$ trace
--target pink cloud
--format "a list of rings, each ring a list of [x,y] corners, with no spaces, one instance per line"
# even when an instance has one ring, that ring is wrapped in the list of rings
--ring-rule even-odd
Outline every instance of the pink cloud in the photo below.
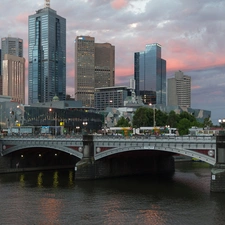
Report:
[[[116,9],[120,9],[128,5],[128,1],[126,0],[113,0],[111,3],[112,8]]]
[[[28,20],[28,16],[30,15],[26,14],[18,14],[20,15],[16,16],[16,21],[19,22],[24,23],[22,24],[27,24]]]
[[[199,89],[202,88],[198,85],[194,86],[191,86],[192,91],[193,90],[195,89]]]
[[[121,68],[117,67],[115,72],[116,76],[123,77],[129,76],[133,74],[134,74],[134,70],[133,66],[127,66],[129,67],[125,67]]]

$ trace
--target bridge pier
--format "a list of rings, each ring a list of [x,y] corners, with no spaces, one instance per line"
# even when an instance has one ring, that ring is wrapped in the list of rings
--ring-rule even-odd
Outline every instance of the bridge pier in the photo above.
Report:
[[[76,163],[75,168],[75,179],[83,180],[94,179],[95,179],[95,166],[94,153],[94,149],[93,136],[91,135],[83,135],[83,157],[80,161]]]
[[[211,171],[211,182],[210,186],[211,192],[225,192],[225,135],[221,135],[216,137],[216,163],[213,167]]]

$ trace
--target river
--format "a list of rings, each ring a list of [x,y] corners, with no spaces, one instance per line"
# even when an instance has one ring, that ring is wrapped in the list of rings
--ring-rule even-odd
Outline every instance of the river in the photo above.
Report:
[[[143,176],[87,181],[74,181],[74,170],[56,171],[30,172],[14,174],[0,174],[0,192],[1,196],[0,213],[0,225],[7,225],[84,225],[88,224],[99,225],[121,225],[125,224],[134,225],[221,225],[225,224],[225,193],[210,193],[210,166],[204,163],[192,162],[176,163],[176,171],[172,178],[158,177],[149,177]]]

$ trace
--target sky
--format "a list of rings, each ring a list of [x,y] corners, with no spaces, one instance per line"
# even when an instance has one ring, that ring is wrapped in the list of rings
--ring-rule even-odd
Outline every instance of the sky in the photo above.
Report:
[[[129,81],[134,75],[134,52],[144,51],[146,44],[157,43],[162,46],[162,58],[167,61],[167,78],[174,77],[174,72],[180,70],[186,75],[191,76],[192,81],[191,94],[191,107],[195,109],[211,110],[211,119],[214,124],[218,124],[218,118],[225,118],[225,12],[225,0],[67,0],[63,1],[59,0],[50,0],[50,7],[56,11],[58,15],[66,18],[67,28],[67,54],[67,93],[74,97],[74,41],[77,35],[86,35],[95,37],[95,43],[103,43],[108,42],[115,46],[115,69],[116,85],[122,85],[129,86]],[[24,42],[24,58],[28,60],[28,16],[35,14],[36,11],[44,7],[45,0],[0,0],[0,38],[8,36],[22,38]],[[28,80],[27,60],[26,62],[26,83]],[[26,94],[28,93],[26,84]]]

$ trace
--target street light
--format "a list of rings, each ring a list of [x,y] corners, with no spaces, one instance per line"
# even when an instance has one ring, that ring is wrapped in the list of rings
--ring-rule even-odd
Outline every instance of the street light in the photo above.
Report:
[[[153,104],[153,126],[156,127],[156,123],[155,114],[155,104],[149,103],[149,106],[152,106]]]
[[[218,120],[218,121],[221,127],[222,129],[225,123],[225,118],[221,119]]]
[[[55,130],[54,128],[55,132],[55,136],[57,133],[57,113],[55,110],[54,115],[54,120],[55,126],[54,124]],[[51,107],[49,110],[49,112],[52,112],[53,111]]]
[[[84,121],[82,122],[84,129],[84,131],[86,131],[86,127],[88,124],[88,122]]]

